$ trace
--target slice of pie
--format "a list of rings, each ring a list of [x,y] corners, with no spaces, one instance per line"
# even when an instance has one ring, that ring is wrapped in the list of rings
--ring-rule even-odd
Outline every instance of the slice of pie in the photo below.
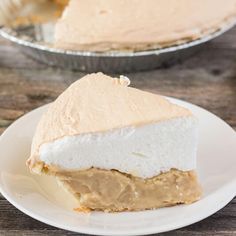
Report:
[[[55,32],[55,46],[59,48],[77,50],[101,51],[118,50],[132,50],[136,51],[170,46],[200,38],[219,29],[235,19],[236,15],[236,0],[139,0],[70,0],[69,4],[57,24]]]
[[[78,200],[78,209],[109,211],[132,211],[157,208],[183,203],[191,203],[197,201],[201,195],[201,189],[198,183],[195,171],[196,167],[196,156],[198,133],[198,122],[189,110],[171,103],[161,96],[136,89],[128,86],[130,82],[127,77],[112,78],[101,73],[88,75],[75,82],[50,105],[46,113],[42,116],[35,133],[32,144],[31,155],[27,162],[27,164],[33,173],[53,175],[60,181],[61,185],[72,193]]]

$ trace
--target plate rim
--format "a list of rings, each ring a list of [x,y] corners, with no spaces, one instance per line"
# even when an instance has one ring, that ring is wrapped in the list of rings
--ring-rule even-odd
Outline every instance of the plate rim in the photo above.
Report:
[[[4,189],[0,182],[0,191],[3,197],[10,203],[19,210],[32,218],[48,225],[73,232],[80,233],[95,235],[132,235],[147,235],[155,233],[161,233],[185,227],[198,222],[212,215],[227,205],[236,195],[236,187],[234,192],[232,186],[236,186],[236,179],[232,179],[232,180],[216,191],[211,194],[211,195],[206,197],[211,198],[218,194],[223,192],[227,193],[227,198],[226,196],[222,202],[215,207],[211,207],[207,214],[201,213],[201,215],[195,215],[190,217],[182,223],[178,222],[170,225],[166,225],[159,230],[160,226],[153,226],[149,228],[143,228],[136,231],[132,229],[130,230],[124,230],[116,232],[110,230],[98,229],[95,230],[86,226],[79,226],[79,232],[77,228],[58,224],[50,219],[44,218],[31,211],[17,203]],[[213,113],[199,106],[183,100],[171,97],[162,96],[175,103],[176,101],[184,104],[188,104],[208,113],[209,115],[213,115],[217,120],[222,122],[231,129],[234,133],[236,138],[236,131],[228,124],[222,119]],[[25,116],[29,116],[33,113],[37,112],[42,109],[46,109],[46,108],[50,103],[41,106],[32,110],[16,120],[4,131],[0,137],[0,143],[3,138],[7,135],[9,129],[12,129],[21,119],[25,119]]]

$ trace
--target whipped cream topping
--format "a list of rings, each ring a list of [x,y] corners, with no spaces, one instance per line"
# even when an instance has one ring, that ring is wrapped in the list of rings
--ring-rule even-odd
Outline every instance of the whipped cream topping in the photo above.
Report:
[[[54,166],[65,171],[81,170],[85,170],[93,167],[103,169],[115,169],[121,172],[144,178],[151,178],[163,172],[169,171],[172,167],[179,170],[188,171],[196,168],[197,131],[197,122],[195,118],[191,117],[185,117],[166,121],[155,124],[146,125],[141,127],[129,127],[103,133],[89,134],[71,136],[67,136],[47,144],[43,144],[40,149],[40,160],[49,166]]]
[[[153,0],[71,0],[63,15],[56,25],[55,36],[55,46],[60,48],[71,49],[99,51],[122,49],[138,50],[148,48],[159,47],[195,39],[203,35],[216,30],[236,16],[236,0]]]
[[[42,117],[37,127],[33,140],[31,151],[31,156],[28,163],[31,169],[36,168],[37,164],[42,163],[59,168],[72,170],[77,169],[84,169],[94,167],[107,169],[112,168],[129,173],[137,172],[137,176],[148,177],[171,168],[179,168],[183,170],[195,169],[196,133],[196,123],[190,111],[182,107],[171,103],[161,96],[129,87],[130,82],[128,78],[124,76],[117,78],[112,78],[101,73],[87,75],[74,83],[57,98],[49,107],[47,111]]]
[[[66,136],[70,136],[89,133],[102,132],[132,126],[139,126],[151,123],[154,123],[169,119],[187,116],[191,116],[191,112],[186,109],[171,103],[162,97],[157,95],[129,87],[127,87],[130,82],[127,78],[123,77],[119,78],[112,78],[101,73],[88,75],[75,82],[52,103],[47,111],[40,120],[33,140],[32,149],[32,155],[38,155],[38,148],[44,143],[50,142]]]

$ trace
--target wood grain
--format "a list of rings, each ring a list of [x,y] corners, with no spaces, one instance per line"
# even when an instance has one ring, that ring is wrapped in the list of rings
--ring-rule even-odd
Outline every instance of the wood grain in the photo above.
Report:
[[[229,32],[207,44],[204,48],[187,60],[181,61],[170,67],[152,71],[127,74],[132,79],[132,86],[156,93],[176,97],[193,103],[199,105],[216,114],[236,129],[236,27]],[[31,110],[42,105],[52,101],[70,84],[77,79],[84,75],[84,73],[55,68],[51,68],[46,65],[36,62],[26,57],[13,46],[3,39],[0,39],[0,133],[16,119]],[[51,235],[49,236],[72,235],[79,235],[52,227],[34,220],[22,213],[0,196],[0,235],[6,236]],[[226,207],[210,217],[200,222],[178,230],[160,235],[217,235],[236,235],[236,198],[226,206]]]

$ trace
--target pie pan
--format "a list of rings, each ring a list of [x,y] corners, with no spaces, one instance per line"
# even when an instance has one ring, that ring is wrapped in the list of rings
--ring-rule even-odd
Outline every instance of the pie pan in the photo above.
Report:
[[[53,24],[35,25],[31,25],[26,27],[10,28],[4,27],[0,28],[0,35],[18,46],[22,52],[32,58],[49,65],[75,70],[89,72],[96,72],[101,71],[107,73],[112,73],[133,72],[137,71],[150,70],[172,64],[176,61],[183,59],[198,51],[200,47],[203,47],[204,43],[217,37],[232,28],[236,24],[236,20],[235,18],[227,23],[223,24],[219,29],[202,37],[202,38],[188,42],[181,43],[177,45],[172,46],[159,49],[134,52],[127,51],[111,52],[113,51],[105,52],[75,51],[58,49],[52,47],[52,39],[49,35],[53,35],[52,28],[53,30]]]

